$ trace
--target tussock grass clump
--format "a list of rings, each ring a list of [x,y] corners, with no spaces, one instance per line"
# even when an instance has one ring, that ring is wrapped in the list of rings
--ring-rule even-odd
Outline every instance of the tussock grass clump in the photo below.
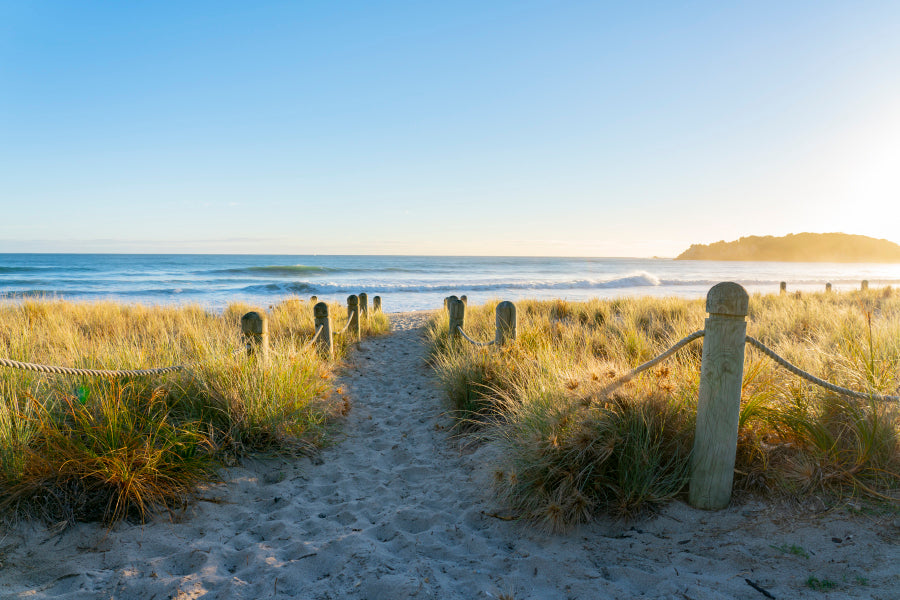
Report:
[[[0,306],[0,356],[31,363],[114,370],[189,364],[186,370],[148,377],[100,378],[43,374],[5,368],[0,370],[0,505],[8,514],[32,515],[63,525],[78,520],[144,519],[150,510],[178,507],[191,498],[198,483],[214,478],[216,468],[251,452],[303,452],[327,442],[328,422],[347,411],[347,402],[331,384],[335,367],[353,343],[347,335],[335,337],[336,360],[324,359],[307,343],[314,331],[312,307],[298,299],[289,299],[268,309],[271,354],[266,362],[245,356],[239,323],[241,315],[254,308],[236,303],[217,315],[196,307],[151,307],[108,302],[76,303],[48,300],[27,300]],[[363,335],[376,335],[389,329],[386,315],[370,315]],[[336,322],[344,317],[346,310],[338,305],[331,307]]]
[[[600,512],[625,517],[637,515],[685,492],[694,433],[702,342],[691,343],[665,362],[611,393],[600,393],[610,381],[663,351],[679,339],[704,326],[705,310],[703,300],[637,298],[582,302],[518,302],[518,340],[507,348],[486,350],[448,340],[446,316],[437,315],[428,325],[432,361],[460,423],[474,428],[504,449],[496,469],[499,494],[520,514],[551,529],[560,529]],[[797,378],[751,348],[746,349],[735,481],[736,491],[799,499],[812,494],[835,499],[851,494],[897,503],[900,489],[900,411],[896,404],[841,397]],[[747,331],[802,368],[839,385],[863,392],[896,395],[900,392],[900,303],[893,295],[875,290],[863,293],[753,296]],[[466,332],[485,340],[493,336],[495,302],[467,310]]]

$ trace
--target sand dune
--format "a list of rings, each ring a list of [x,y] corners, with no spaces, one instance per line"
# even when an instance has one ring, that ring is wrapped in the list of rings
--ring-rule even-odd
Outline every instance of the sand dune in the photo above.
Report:
[[[142,526],[122,524],[109,531],[96,524],[79,524],[58,535],[29,522],[5,528],[0,538],[0,596],[7,598],[127,599],[256,598],[364,599],[447,598],[581,598],[764,599],[763,593],[749,584],[747,579],[777,598],[823,597],[812,585],[826,580],[836,585],[834,597],[895,598],[900,594],[900,523],[894,516],[872,517],[814,513],[816,505],[790,512],[754,502],[716,513],[697,511],[676,502],[652,519],[630,523],[602,519],[564,535],[544,535],[522,523],[495,518],[505,513],[490,494],[489,446],[469,447],[450,437],[442,396],[425,364],[419,329],[426,317],[421,312],[393,315],[395,334],[366,341],[352,359],[341,382],[354,407],[343,426],[340,441],[315,459],[253,461],[223,473],[224,482],[203,492],[219,502],[199,502],[173,520],[163,517]]]

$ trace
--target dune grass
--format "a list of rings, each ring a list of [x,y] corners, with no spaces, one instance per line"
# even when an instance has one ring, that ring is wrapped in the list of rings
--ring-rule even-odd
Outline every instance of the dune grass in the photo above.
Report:
[[[447,339],[447,313],[435,317],[428,325],[432,363],[444,385],[461,429],[474,431],[503,447],[496,469],[497,491],[519,514],[556,530],[603,513],[626,517],[639,515],[685,492],[694,433],[702,342],[695,341],[661,364],[611,393],[601,393],[608,383],[704,325],[705,311],[703,300],[638,298],[583,302],[525,301],[518,303],[518,340],[503,349],[483,349]],[[790,498],[865,496],[897,506],[900,486],[900,411],[897,404],[845,398],[804,382],[748,346],[745,360],[735,481],[735,491]],[[748,332],[800,367],[837,384],[867,393],[900,394],[900,301],[888,289],[854,293],[751,297]],[[466,333],[480,340],[493,338],[495,302],[466,310]]]
[[[349,407],[332,382],[335,370],[354,342],[348,335],[335,336],[335,359],[322,358],[307,342],[315,331],[311,305],[292,297],[267,310],[271,351],[267,361],[246,357],[240,331],[240,316],[254,307],[234,303],[219,315],[195,307],[150,307],[109,302],[75,303],[52,300],[25,300],[0,306],[0,356],[24,362],[96,369],[142,369],[173,365],[190,365],[182,371],[155,376],[112,378],[42,374],[7,368],[0,369],[0,506],[7,515],[37,516],[62,525],[78,520],[144,519],[149,511],[180,506],[190,499],[199,484],[215,477],[216,468],[251,452],[304,452],[328,442],[329,423]],[[388,317],[378,312],[363,323],[363,336],[376,335],[389,330]],[[346,318],[346,309],[336,304],[329,309],[339,330]]]

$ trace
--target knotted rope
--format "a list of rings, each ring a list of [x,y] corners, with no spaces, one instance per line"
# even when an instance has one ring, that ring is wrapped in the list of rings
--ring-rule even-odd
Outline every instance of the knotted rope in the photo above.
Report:
[[[893,396],[870,393],[870,394],[858,392],[841,387],[814,376],[789,362],[758,340],[750,336],[746,336],[746,343],[753,346],[772,359],[777,363],[792,373],[810,382],[835,393],[859,399],[867,400],[870,399],[882,401],[900,401],[900,396]]]
[[[15,368],[34,372],[45,373],[73,375],[80,375],[108,377],[144,376],[153,375],[177,371],[187,368],[187,365],[177,365],[159,368],[132,370],[107,370],[85,369],[48,365],[35,364],[11,360],[4,358],[0,358],[0,366]]]
[[[479,342],[471,338],[463,331],[462,327],[456,326],[462,336],[467,340],[474,345],[481,347],[485,347],[490,346],[494,344],[496,340],[492,340],[489,342]]]

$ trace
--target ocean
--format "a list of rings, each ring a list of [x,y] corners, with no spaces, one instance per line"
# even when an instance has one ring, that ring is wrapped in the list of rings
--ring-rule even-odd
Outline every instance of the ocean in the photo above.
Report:
[[[82,301],[108,299],[120,302],[151,304],[196,304],[218,311],[231,302],[242,301],[264,307],[290,296],[310,297],[344,302],[349,294],[381,295],[386,313],[439,308],[445,296],[467,294],[470,303],[480,303],[489,299],[554,298],[578,300],[596,297],[647,296],[704,297],[710,287],[722,281],[736,281],[752,292],[777,293],[781,281],[787,282],[788,290],[822,290],[829,281],[835,290],[858,289],[861,280],[868,280],[871,287],[900,285],[900,264],[866,264],[685,261],[668,259],[616,258],[379,256],[123,254],[0,254],[0,296],[8,301],[34,296]]]

